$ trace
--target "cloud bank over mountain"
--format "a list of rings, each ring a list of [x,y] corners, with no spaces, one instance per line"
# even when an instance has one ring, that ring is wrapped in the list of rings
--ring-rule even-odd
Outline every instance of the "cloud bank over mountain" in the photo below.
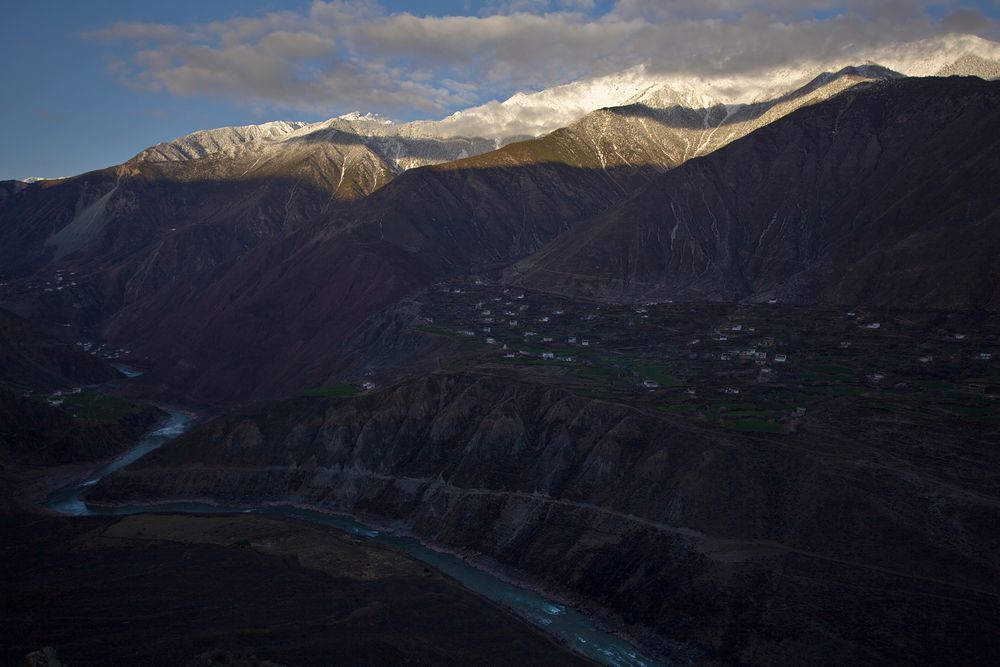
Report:
[[[125,85],[182,96],[201,95],[216,96],[266,108],[318,112],[341,112],[361,108],[400,118],[434,116],[506,96],[519,90],[541,88],[643,65],[660,74],[750,73],[775,67],[856,58],[890,44],[961,32],[989,39],[1000,39],[1000,3],[902,0],[680,0],[676,2],[620,0],[605,6],[589,0],[487,2],[471,14],[437,16],[391,11],[377,2],[315,2],[300,11],[281,11],[196,24],[118,22],[91,34],[109,49],[109,68]]]

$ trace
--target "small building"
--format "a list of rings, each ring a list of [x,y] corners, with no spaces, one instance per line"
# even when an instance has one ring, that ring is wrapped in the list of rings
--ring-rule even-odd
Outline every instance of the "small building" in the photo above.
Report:
[[[773,359],[775,363],[786,363],[787,361],[787,355],[785,354],[775,354],[774,359]]]
[[[871,322],[865,325],[867,329],[875,330],[880,329],[881,325],[879,322]]]
[[[643,380],[643,386],[648,389],[654,389],[659,388],[660,385],[656,382],[652,380]]]
[[[486,339],[486,343],[490,345],[495,345],[497,342],[495,338],[491,337],[487,337]]]
[[[987,361],[992,359],[992,354],[993,353],[983,352],[979,354],[980,361],[981,360],[985,360]]]
[[[551,352],[543,352],[541,356],[542,356],[542,359],[549,360],[554,360],[555,355]]]
[[[364,381],[361,386],[363,391],[370,391],[375,390],[376,386],[375,382],[371,381]]]

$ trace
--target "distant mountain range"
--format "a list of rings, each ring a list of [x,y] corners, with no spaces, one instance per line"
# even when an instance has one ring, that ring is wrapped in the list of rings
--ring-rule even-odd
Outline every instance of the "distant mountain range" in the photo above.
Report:
[[[441,121],[394,124],[357,113],[315,124],[284,122],[204,131],[146,149],[122,165],[66,179],[0,184],[0,301],[22,314],[45,321],[71,324],[73,332],[129,345],[160,369],[149,376],[209,398],[282,394],[321,380],[338,364],[338,346],[364,319],[428,282],[463,272],[505,270],[510,281],[601,298],[764,299],[996,308],[988,253],[995,247],[994,141],[996,85],[977,79],[900,80],[903,74],[998,74],[1000,45],[962,35],[882,50],[882,64],[864,63],[824,71],[809,64],[754,76],[698,77],[660,76],[646,67],[467,110]],[[46,289],[44,278],[60,268],[76,272],[75,286]]]
[[[1000,77],[1000,44],[969,35],[951,35],[848,54],[836,61],[799,63],[750,74],[701,75],[666,73],[652,65],[639,66],[625,71],[558,86],[537,92],[518,93],[502,102],[492,102],[463,110],[436,122],[423,120],[397,124],[374,115],[356,112],[318,123],[278,121],[261,125],[201,131],[145,150],[135,159],[144,160],[202,157],[216,151],[230,152],[235,146],[250,143],[281,142],[303,136],[322,136],[323,131],[338,130],[363,137],[366,143],[382,147],[384,156],[402,169],[461,158],[494,149],[518,139],[537,137],[568,125],[598,109],[638,105],[658,109],[682,108],[706,109],[722,105],[752,105],[773,100],[802,87],[821,74],[874,63],[905,76],[931,76],[970,75],[988,79]],[[453,145],[435,150],[427,144],[445,139],[470,141],[470,146]]]

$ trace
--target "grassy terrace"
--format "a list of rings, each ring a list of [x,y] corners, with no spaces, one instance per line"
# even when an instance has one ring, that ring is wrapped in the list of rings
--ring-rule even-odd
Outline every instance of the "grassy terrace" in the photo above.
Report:
[[[80,420],[99,423],[115,423],[131,414],[141,411],[143,406],[120,397],[96,391],[83,391],[79,393],[64,396],[64,406],[68,409]]]
[[[599,304],[498,286],[456,282],[432,288],[423,301],[418,331],[462,341],[444,367],[453,370],[476,370],[560,385],[581,396],[630,404],[651,412],[731,430],[765,434],[790,432],[806,413],[849,402],[913,419],[956,419],[987,426],[1000,422],[1000,317],[954,313],[890,312],[796,307],[777,304]]]
[[[359,388],[356,385],[344,383],[326,387],[319,387],[304,391],[301,395],[305,397],[335,398],[340,397],[348,397],[353,396],[359,392]]]

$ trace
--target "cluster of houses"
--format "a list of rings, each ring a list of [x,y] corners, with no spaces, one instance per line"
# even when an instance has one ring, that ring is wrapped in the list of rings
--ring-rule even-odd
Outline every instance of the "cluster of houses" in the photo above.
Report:
[[[98,344],[88,341],[76,341],[76,345],[84,351],[94,355],[98,355],[108,359],[118,359],[131,353],[131,348],[109,348],[106,343]]]
[[[29,291],[40,290],[46,292],[55,292],[64,290],[77,285],[75,278],[76,273],[71,271],[59,270],[52,275],[51,280],[32,281],[23,285],[23,288]],[[10,283],[2,282],[0,288],[7,287]]]
[[[654,327],[641,334],[632,334],[622,327],[634,327],[644,320],[651,323],[655,317],[651,304],[636,304],[620,310],[581,305],[577,311],[550,301],[538,301],[514,287],[490,294],[479,290],[459,287],[445,291],[465,295],[461,300],[450,300],[448,316],[442,313],[441,318],[455,322],[457,318],[468,318],[472,309],[472,319],[458,319],[457,333],[467,337],[482,336],[485,343],[506,359],[538,359],[546,361],[574,361],[574,356],[563,354],[572,348],[581,351],[601,344],[602,332],[613,337],[619,333],[622,344],[632,349],[644,348],[644,355],[649,354],[652,347],[661,347],[676,356],[676,339],[670,340],[684,327],[671,327],[672,334]],[[757,383],[772,382],[783,366],[792,366],[792,354],[782,349],[784,342],[771,335],[758,334],[753,321],[735,322],[731,320],[708,329],[708,334],[686,339],[688,349],[682,354],[690,359],[715,359],[754,370]],[[885,323],[867,313],[850,312],[848,329],[878,332],[885,330]],[[662,388],[660,380],[637,375],[634,381],[637,391],[659,392]],[[833,340],[822,344],[841,350],[851,350],[859,344],[860,339]],[[740,386],[723,383],[714,385],[713,391],[732,396],[740,395]],[[914,361],[927,365],[935,364],[935,356],[924,349],[914,355]],[[829,324],[817,324],[814,329],[806,330],[805,335],[818,334],[820,341],[832,330]],[[865,380],[876,385],[881,384],[886,375],[869,370]],[[976,352],[974,358],[984,361],[992,360],[992,352]],[[957,341],[966,340],[965,334],[947,334],[948,338]],[[704,353],[694,346],[705,346]]]
[[[564,310],[554,309],[551,313],[532,320],[528,313],[531,307],[527,304],[515,304],[515,300],[525,300],[525,293],[513,293],[508,287],[503,292],[504,296],[492,297],[490,302],[480,300],[474,306],[480,326],[480,333],[485,334],[485,344],[499,346],[505,358],[514,358],[519,355],[531,357],[536,356],[546,360],[574,361],[573,356],[558,356],[552,352],[544,352],[536,354],[521,350],[516,354],[503,343],[493,328],[498,327],[508,330],[515,329],[514,333],[527,343],[534,339],[545,344],[555,342],[555,336],[545,336],[534,330],[527,328],[528,322],[534,322],[536,326],[550,324],[554,318],[565,314]],[[590,339],[577,336],[566,337],[566,344],[589,347],[593,344]],[[478,333],[471,328],[457,329],[458,334],[467,337],[475,337]],[[464,293],[460,287],[441,291],[451,294],[460,294]],[[580,318],[587,321],[597,319],[596,315],[588,314]],[[424,321],[429,324],[433,323],[433,318],[425,317]]]

